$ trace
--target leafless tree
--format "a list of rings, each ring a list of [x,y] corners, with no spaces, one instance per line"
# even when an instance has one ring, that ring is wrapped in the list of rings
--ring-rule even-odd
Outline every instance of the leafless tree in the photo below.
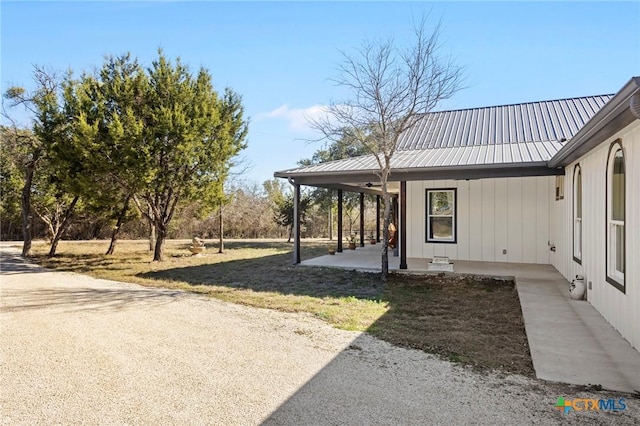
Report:
[[[407,48],[397,47],[393,39],[382,41],[365,41],[360,48],[351,53],[342,51],[343,59],[338,68],[338,76],[333,79],[336,84],[347,89],[350,94],[348,99],[330,103],[326,116],[311,121],[312,127],[322,133],[325,138],[337,140],[346,136],[363,147],[375,157],[379,168],[378,172],[384,204],[384,226],[382,254],[382,277],[385,282],[388,272],[388,230],[390,219],[390,197],[387,184],[392,167],[392,159],[396,151],[398,141],[401,135],[415,125],[420,115],[430,112],[443,100],[449,98],[462,88],[463,70],[449,57],[440,55],[441,46],[439,42],[440,23],[429,33],[426,28],[427,16],[423,16],[419,24],[414,26],[414,42]]]

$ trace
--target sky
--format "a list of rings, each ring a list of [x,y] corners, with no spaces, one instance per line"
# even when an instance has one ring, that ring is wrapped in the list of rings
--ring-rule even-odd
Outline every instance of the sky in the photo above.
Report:
[[[426,14],[428,31],[440,20],[440,54],[454,58],[455,63],[464,69],[464,88],[438,106],[436,111],[615,93],[633,76],[640,76],[640,1],[626,2],[506,2],[416,2],[267,2],[147,1],[77,2],[14,2],[0,1],[1,30],[0,83],[3,92],[12,84],[31,88],[33,64],[64,72],[71,68],[76,74],[100,68],[105,55],[132,54],[148,67],[161,47],[170,58],[180,57],[194,73],[202,66],[210,70],[217,91],[230,87],[241,95],[249,123],[248,147],[242,155],[248,168],[239,179],[258,184],[273,177],[274,171],[295,167],[298,161],[323,148],[323,142],[308,142],[319,137],[305,120],[330,102],[348,98],[350,93],[333,82],[344,52],[352,52],[366,40],[392,40],[399,47],[410,45],[412,24]],[[23,123],[29,119],[24,113],[13,111]]]

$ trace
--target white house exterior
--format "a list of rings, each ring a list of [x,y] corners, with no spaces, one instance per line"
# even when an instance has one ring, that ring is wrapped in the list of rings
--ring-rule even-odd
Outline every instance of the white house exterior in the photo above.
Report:
[[[612,126],[605,137],[585,135],[583,144],[589,142],[594,146],[574,159],[570,158],[565,167],[564,199],[551,202],[551,233],[556,250],[550,257],[551,264],[570,281],[577,275],[583,275],[588,286],[587,299],[636,349],[640,349],[640,120],[636,118],[629,124]],[[624,161],[623,190],[612,188],[616,183],[612,176],[612,161],[616,152],[621,153]],[[612,225],[611,206],[614,191],[622,192],[624,214],[620,223]],[[638,79],[631,81],[625,88],[638,98]],[[621,114],[610,113],[610,117],[604,117],[598,128],[604,128]],[[624,241],[617,241],[612,229],[620,230],[621,224]],[[582,218],[578,217],[575,206],[582,199]],[[620,107],[626,109],[623,100],[628,96],[620,96]],[[616,263],[623,262],[622,276]],[[594,119],[602,118],[597,115]]]
[[[399,202],[400,265],[406,267],[406,258],[427,258],[446,256],[453,260],[551,264],[569,281],[581,274],[588,285],[587,299],[635,348],[640,350],[640,78],[634,77],[616,94],[426,114],[401,140],[393,160],[391,177]],[[277,172],[275,176],[291,179],[298,193],[300,185],[307,185],[376,194],[376,162],[371,155]]]

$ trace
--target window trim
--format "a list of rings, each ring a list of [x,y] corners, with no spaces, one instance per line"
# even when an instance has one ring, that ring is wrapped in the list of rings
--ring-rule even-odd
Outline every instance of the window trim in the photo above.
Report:
[[[572,214],[573,232],[573,260],[580,265],[582,264],[583,235],[583,219],[584,211],[581,207],[581,215],[579,219],[577,216],[577,200],[578,190],[580,193],[580,200],[582,205],[583,197],[583,188],[581,167],[579,163],[574,166],[573,181],[573,210]],[[576,231],[578,219],[580,223],[580,242],[579,247],[576,247]],[[578,175],[580,178],[580,186],[578,189]],[[578,253],[575,248],[580,248]]]
[[[425,215],[425,243],[444,244],[457,244],[457,188],[425,188],[425,204],[426,208]],[[444,191],[449,191],[453,192],[453,201],[454,205],[453,212],[452,233],[453,240],[429,239],[430,223],[429,219],[430,217],[429,192],[442,192]]]
[[[624,179],[625,186],[624,197],[624,205],[625,221],[623,221],[624,231],[623,229],[624,247],[624,262],[626,270],[627,237],[626,236],[626,192],[627,187],[626,182],[626,156],[621,139],[617,139],[610,144],[607,158],[605,174],[606,184],[605,188],[606,192],[605,203],[605,278],[607,282],[626,295],[625,274],[622,274],[622,282],[610,273],[611,261],[610,257],[611,253],[610,243],[611,239],[611,224],[612,220],[609,216],[612,214],[611,209],[612,194],[611,187],[611,180],[613,161],[618,150],[621,151],[623,162],[625,168]]]

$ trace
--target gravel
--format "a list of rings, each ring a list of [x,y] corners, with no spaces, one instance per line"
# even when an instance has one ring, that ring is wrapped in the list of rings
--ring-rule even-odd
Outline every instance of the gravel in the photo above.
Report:
[[[1,247],[2,271],[0,278],[0,424],[118,424],[311,425],[492,424],[640,424],[640,400],[632,396],[549,383],[498,372],[477,372],[419,351],[399,348],[362,333],[338,330],[311,316],[239,306],[184,292],[159,289],[95,279],[81,275],[48,271],[20,260],[16,248]],[[627,398],[627,410],[619,412],[573,412],[565,415],[552,408],[558,398]]]

